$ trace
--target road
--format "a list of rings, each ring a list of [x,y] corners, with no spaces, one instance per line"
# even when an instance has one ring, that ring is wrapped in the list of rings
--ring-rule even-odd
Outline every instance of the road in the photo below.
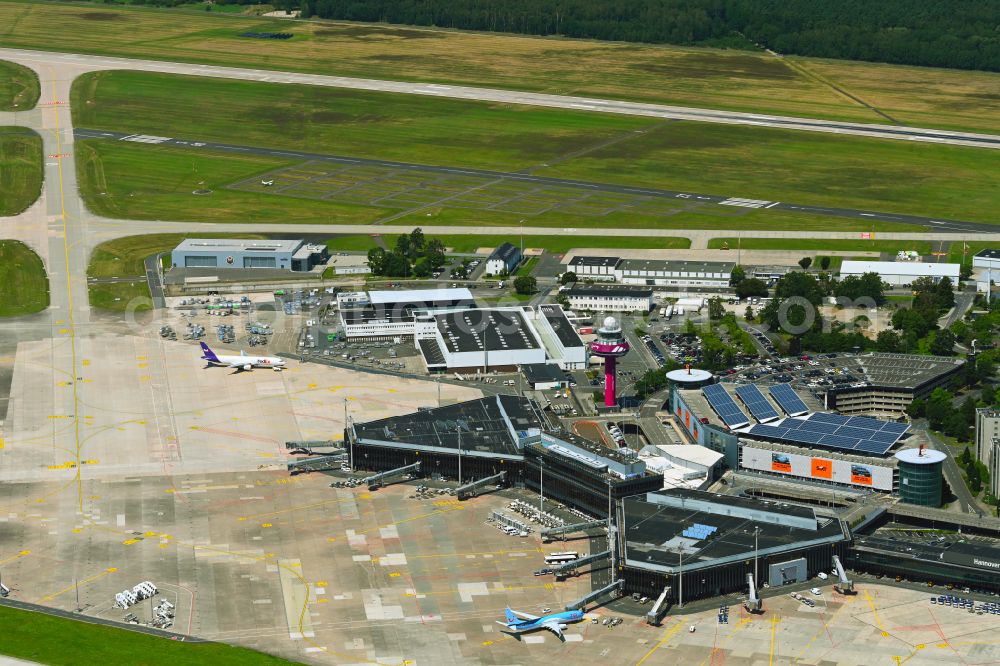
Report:
[[[156,145],[186,149],[236,153],[243,155],[258,155],[286,159],[290,157],[308,161],[320,161],[341,164],[382,167],[395,170],[424,172],[434,174],[481,177],[486,180],[505,180],[547,186],[572,188],[592,192],[605,192],[647,197],[688,200],[718,204],[734,200],[750,201],[736,196],[655,189],[533,175],[524,173],[494,171],[481,169],[428,165],[346,156],[339,156],[302,151],[203,141],[193,138],[157,137]],[[758,208],[813,213],[845,218],[925,226],[932,229],[965,232],[996,231],[997,225],[854,209],[810,206],[783,202],[757,201],[752,205]],[[79,128],[74,130],[74,139],[128,140],[134,133]]]
[[[387,92],[564,109],[569,110],[796,130],[996,149],[1000,147],[1000,136],[993,135],[913,127],[844,122],[633,102],[463,86],[378,80],[160,61],[0,48],[0,59],[12,60],[28,64],[65,65],[93,70],[122,69],[275,83],[298,84]]]
[[[944,453],[946,457],[942,467],[944,477],[952,492],[956,497],[963,513],[979,513],[975,500],[965,483],[962,473],[949,447],[940,441],[933,435],[928,432],[928,440],[933,448]],[[919,423],[921,428],[926,429],[926,420]]]

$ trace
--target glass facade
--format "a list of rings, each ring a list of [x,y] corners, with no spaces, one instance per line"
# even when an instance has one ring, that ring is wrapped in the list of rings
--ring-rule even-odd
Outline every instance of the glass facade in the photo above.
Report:
[[[901,500],[906,503],[937,508],[941,506],[942,500],[942,463],[914,464],[900,460],[898,465],[899,477],[899,492]]]

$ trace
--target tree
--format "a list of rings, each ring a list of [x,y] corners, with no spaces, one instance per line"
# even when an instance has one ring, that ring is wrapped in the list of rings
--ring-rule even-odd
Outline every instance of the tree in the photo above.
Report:
[[[740,265],[736,265],[732,271],[729,284],[733,287],[737,286],[746,279],[746,274],[744,269]]]
[[[967,445],[961,454],[957,457],[957,461],[964,467],[969,465],[974,460],[970,449]]]
[[[375,247],[368,251],[367,256],[369,268],[372,274],[377,276],[384,275],[386,251],[380,247]]]
[[[831,262],[830,256],[821,256],[820,259],[820,266],[821,270],[825,271],[829,269]]]
[[[807,270],[812,264],[813,260],[811,256],[807,256],[800,259],[798,263],[803,270]]]
[[[410,245],[410,237],[405,234],[401,234],[397,237],[393,252],[394,253],[404,257],[409,257],[411,248]]]
[[[417,261],[413,267],[413,276],[420,278],[425,278],[430,277],[433,271],[432,265],[427,257],[425,257]]]
[[[514,283],[514,288],[516,293],[522,295],[534,294],[537,290],[537,280],[532,276],[525,275],[515,278]]]
[[[877,335],[875,345],[876,350],[880,352],[893,353],[899,353],[901,346],[900,336],[892,330],[883,330]]]
[[[751,322],[754,321],[755,317],[752,307],[749,304],[746,308],[744,317],[747,322]]]
[[[426,247],[426,240],[423,232],[421,228],[418,227],[413,229],[409,235],[409,252],[411,257],[418,256],[424,252]]]
[[[571,271],[566,271],[561,275],[559,280],[561,285],[566,285],[577,282],[577,276],[575,272]]]
[[[915,398],[907,407],[905,411],[911,419],[915,419],[924,417],[926,413],[926,401],[922,398]]]
[[[982,491],[982,480],[980,468],[976,464],[971,464],[966,469],[966,473],[969,489],[975,496]]]
[[[311,17],[312,13],[308,0],[302,0],[300,7],[300,19],[307,19]]]
[[[792,271],[788,273],[779,279],[775,287],[775,299],[783,299],[794,297],[803,297],[815,306],[820,304],[824,295],[815,277],[808,273]]]
[[[769,294],[767,286],[762,280],[755,278],[749,278],[741,281],[735,285],[735,291],[737,296],[741,299],[751,297],[765,297]]]
[[[943,277],[937,284],[935,289],[937,298],[938,307],[941,309],[949,309],[955,306],[955,302],[953,284],[949,277]]]
[[[973,272],[973,266],[971,261],[967,261],[960,265],[960,280],[963,281],[968,280],[972,276]]]
[[[937,331],[930,345],[930,352],[935,355],[942,356],[949,356],[953,354],[953,350],[955,343],[955,335],[948,329]]]
[[[709,319],[715,321],[720,320],[725,314],[725,309],[721,297],[717,296],[708,299],[708,309]]]
[[[834,287],[834,294],[840,298],[845,298],[855,301],[862,299],[871,299],[875,305],[882,305],[887,301],[884,292],[885,286],[878,273],[870,272],[860,276],[850,275],[846,277]]]

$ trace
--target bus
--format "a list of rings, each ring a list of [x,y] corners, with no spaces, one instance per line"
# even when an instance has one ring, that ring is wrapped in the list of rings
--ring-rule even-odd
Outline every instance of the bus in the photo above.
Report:
[[[578,553],[573,551],[569,551],[565,552],[557,552],[551,553],[545,556],[545,563],[549,565],[561,565],[579,559]]]

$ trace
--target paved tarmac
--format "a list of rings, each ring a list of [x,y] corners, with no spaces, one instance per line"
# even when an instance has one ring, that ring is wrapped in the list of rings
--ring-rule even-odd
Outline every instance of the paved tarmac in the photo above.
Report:
[[[533,175],[524,173],[493,171],[489,170],[408,163],[384,160],[331,155],[292,150],[201,141],[195,138],[156,137],[156,145],[202,151],[213,151],[287,158],[343,164],[382,167],[394,170],[424,172],[431,174],[470,176],[491,180],[521,182],[544,186],[578,189],[589,192],[604,192],[654,198],[676,199],[727,205],[749,202],[750,207],[815,213],[838,217],[924,226],[935,229],[967,232],[996,231],[996,225],[844,208],[808,206],[783,202],[755,201],[731,195],[721,195],[636,187]],[[129,140],[136,134],[80,128],[73,131],[76,139]]]
[[[18,49],[0,49],[0,58],[20,62],[83,66],[89,69],[125,69],[279,83],[289,83],[409,94],[616,114],[830,133],[996,149],[1000,147],[1000,136],[945,130],[834,121],[685,107],[462,86],[377,80],[182,63],[63,53],[52,53]]]

